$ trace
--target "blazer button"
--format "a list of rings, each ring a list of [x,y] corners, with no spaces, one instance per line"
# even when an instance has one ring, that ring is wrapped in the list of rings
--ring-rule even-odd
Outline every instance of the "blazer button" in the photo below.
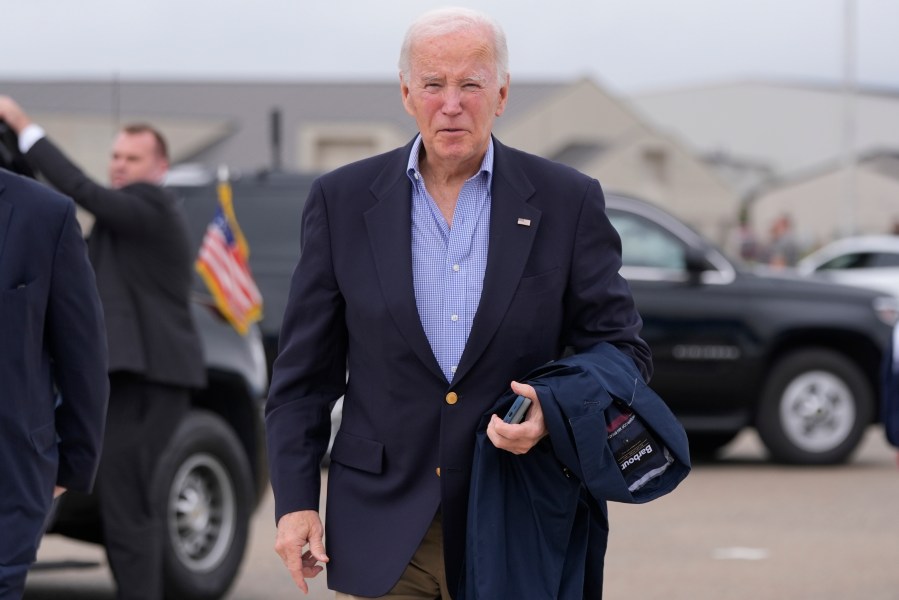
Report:
[[[441,473],[440,469],[438,466],[435,471],[437,476],[440,477]]]
[[[458,401],[458,395],[454,392],[450,392],[446,395],[445,399],[448,404],[453,405]]]

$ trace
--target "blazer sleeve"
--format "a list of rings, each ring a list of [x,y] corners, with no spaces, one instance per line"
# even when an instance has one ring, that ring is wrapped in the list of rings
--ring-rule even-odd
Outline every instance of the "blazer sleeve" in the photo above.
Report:
[[[88,211],[107,227],[120,233],[132,236],[156,236],[168,210],[168,204],[173,201],[160,187],[150,183],[137,183],[118,189],[107,188],[92,180],[45,136],[34,144],[26,155],[29,164],[43,175],[55,188],[73,199],[80,206]]]
[[[299,510],[318,509],[320,490],[320,462],[327,448],[330,432],[330,405],[345,392],[347,335],[344,314],[344,301],[332,268],[328,213],[321,186],[317,181],[311,192],[304,211],[301,234],[302,244],[300,259],[293,275],[281,331],[279,354],[274,364],[271,384],[265,410],[266,431],[271,480],[275,498],[276,521],[284,514]]]
[[[61,400],[56,412],[56,427],[59,438],[59,464],[57,484],[77,491],[90,492],[97,469],[104,431],[109,389],[107,370],[107,346],[102,309],[92,269],[88,261],[86,248],[75,215],[74,206],[69,202],[54,256],[47,314],[47,337],[53,361],[54,374]]]
[[[598,181],[591,179],[588,183],[576,229],[566,312],[571,320],[566,330],[570,334],[565,344],[581,351],[602,342],[609,342],[631,358],[647,382],[652,374],[652,360],[650,348],[640,336],[642,321],[634,302],[628,283],[619,273],[622,263],[620,237],[605,213],[604,195]]]

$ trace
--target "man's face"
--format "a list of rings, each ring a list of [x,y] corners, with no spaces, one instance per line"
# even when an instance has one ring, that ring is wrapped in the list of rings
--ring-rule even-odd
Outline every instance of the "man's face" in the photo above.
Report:
[[[168,168],[168,161],[159,154],[155,137],[149,132],[132,133],[120,132],[114,142],[109,167],[109,173],[110,183],[113,188],[118,189],[133,183],[142,182],[161,183]]]
[[[425,160],[430,164],[467,170],[477,169],[488,146],[494,119],[504,111],[508,92],[508,80],[498,81],[494,53],[486,30],[456,32],[418,42],[411,48],[411,67],[408,81],[401,80],[401,90],[405,108],[416,120],[426,152]]]

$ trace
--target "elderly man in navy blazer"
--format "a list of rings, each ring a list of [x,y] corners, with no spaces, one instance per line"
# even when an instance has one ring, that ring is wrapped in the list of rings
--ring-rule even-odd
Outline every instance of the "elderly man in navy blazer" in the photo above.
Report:
[[[266,412],[268,447],[278,526],[276,548],[301,590],[326,566],[329,585],[341,599],[359,597],[450,599],[456,592],[462,570],[468,495],[476,428],[481,417],[509,387],[534,401],[524,422],[513,426],[494,416],[487,432],[494,446],[524,454],[548,434],[538,399],[532,387],[513,382],[536,367],[561,356],[567,346],[579,351],[607,340],[628,355],[648,379],[651,369],[650,351],[639,335],[642,324],[626,282],[619,276],[621,241],[606,216],[599,182],[569,168],[507,147],[492,136],[493,120],[503,114],[509,95],[508,55],[504,34],[490,17],[464,9],[444,9],[424,15],[409,28],[400,55],[400,90],[405,108],[421,131],[407,146],[339,169],[316,180],[302,216],[302,254],[293,277]],[[334,441],[329,468],[325,531],[319,515],[320,463],[329,441],[328,406],[344,394],[343,421]]]
[[[33,562],[45,520],[53,499],[68,489],[85,492],[91,489],[98,467],[108,399],[107,350],[103,316],[95,281],[71,200],[38,183],[0,168],[0,600],[21,598],[29,565]]]

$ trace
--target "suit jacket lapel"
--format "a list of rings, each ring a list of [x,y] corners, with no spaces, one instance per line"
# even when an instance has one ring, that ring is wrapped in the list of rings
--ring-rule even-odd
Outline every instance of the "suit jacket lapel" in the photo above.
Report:
[[[412,270],[411,233],[411,184],[405,172],[412,143],[397,151],[394,157],[369,189],[379,202],[365,213],[365,220],[383,296],[396,325],[410,346],[425,366],[441,378],[445,378],[434,355],[421,323],[416,303]]]
[[[481,297],[469,337],[453,382],[458,382],[476,363],[492,338],[504,317],[518,286],[540,224],[541,211],[526,203],[535,190],[526,174],[513,159],[508,149],[494,139],[494,168],[491,203],[490,235],[486,270]],[[529,226],[519,222],[519,218],[529,220]]]

